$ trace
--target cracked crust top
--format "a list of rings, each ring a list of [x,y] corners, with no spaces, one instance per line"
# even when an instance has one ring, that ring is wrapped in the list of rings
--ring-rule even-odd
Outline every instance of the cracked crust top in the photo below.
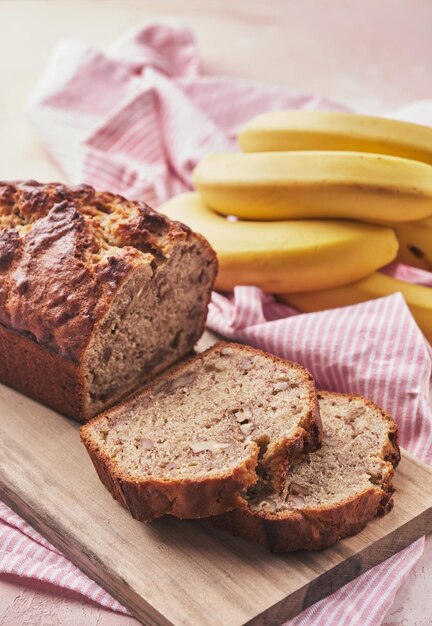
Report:
[[[77,362],[89,339],[93,327],[106,311],[112,295],[131,269],[138,265],[153,266],[162,262],[169,254],[175,241],[189,238],[200,239],[210,249],[204,239],[182,224],[171,221],[142,202],[129,201],[120,196],[105,192],[99,192],[87,185],[68,187],[58,183],[42,184],[31,180],[16,182],[0,182],[0,323],[6,327],[35,339],[38,344],[53,351],[71,361]]]

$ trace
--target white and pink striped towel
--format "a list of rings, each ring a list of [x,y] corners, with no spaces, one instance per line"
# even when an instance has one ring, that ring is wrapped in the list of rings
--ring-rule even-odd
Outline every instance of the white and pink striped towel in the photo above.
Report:
[[[210,151],[235,150],[235,134],[240,124],[261,111],[284,108],[330,108],[343,110],[347,107],[283,88],[223,77],[202,76],[198,71],[198,55],[193,34],[186,28],[155,24],[127,36],[103,53],[75,41],[64,42],[57,47],[30,100],[29,115],[48,152],[72,183],[86,183],[158,205],[173,194],[190,188],[190,174],[199,157]],[[230,298],[214,293],[207,325],[227,337],[250,343],[308,366],[321,388],[362,393],[392,412],[399,424],[401,444],[424,461],[432,463],[432,420],[429,401],[431,351],[399,293],[379,300],[331,311],[302,315],[255,288],[239,286]],[[306,626],[359,624],[363,626],[380,624],[405,576],[423,553],[422,539],[291,620],[290,624]],[[4,505],[0,505],[0,573],[38,579],[73,590],[112,610],[125,611],[120,605],[57,552],[45,540]],[[394,265],[386,271],[410,281],[432,285],[432,274]],[[425,103],[406,107],[398,116],[432,123],[432,105]]]

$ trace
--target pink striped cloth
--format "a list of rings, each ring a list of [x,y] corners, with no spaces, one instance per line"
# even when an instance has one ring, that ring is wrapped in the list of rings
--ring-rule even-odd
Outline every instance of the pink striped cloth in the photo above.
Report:
[[[190,174],[198,159],[207,152],[236,149],[235,136],[239,125],[257,113],[279,108],[317,108],[348,109],[342,105],[280,87],[229,78],[200,75],[195,39],[188,28],[154,24],[127,35],[103,53],[73,40],[58,45],[30,99],[29,115],[47,150],[71,183],[86,183],[158,205],[174,194],[191,188]],[[297,361],[310,368],[320,388],[361,393],[381,404],[394,415],[399,425],[402,445],[426,462],[432,462],[432,419],[428,395],[431,372],[431,351],[400,294],[362,304],[326,312],[301,314],[254,287],[239,287],[229,296],[213,294],[207,326],[227,337],[243,341]],[[372,625],[380,624],[403,580],[424,551],[423,538],[287,623],[298,626],[361,624]],[[112,610],[127,612],[111,597],[90,580],[5,505],[0,503],[0,573],[38,579],[72,590]],[[400,266],[390,266],[386,271],[406,280],[432,286],[432,274]],[[419,116],[432,120],[432,107],[426,103],[405,107],[396,116],[414,120]]]
[[[400,280],[428,287],[432,287],[432,272],[427,271],[406,265],[397,263],[395,262],[381,269],[380,271],[393,277]]]

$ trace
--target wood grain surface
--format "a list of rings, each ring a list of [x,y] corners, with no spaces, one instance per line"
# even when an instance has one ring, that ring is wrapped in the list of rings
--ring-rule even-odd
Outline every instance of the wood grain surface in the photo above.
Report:
[[[85,572],[131,610],[136,617],[147,625],[195,625],[206,626],[252,624],[279,624],[406,546],[432,529],[432,493],[423,486],[432,482],[432,470],[405,453],[395,481],[397,490],[395,508],[388,516],[374,520],[360,535],[345,540],[321,553],[301,553],[277,556],[217,531],[204,522],[188,521],[165,518],[148,525],[135,521],[116,503],[102,486],[79,439],[77,424],[6,387],[0,385],[0,496]]]

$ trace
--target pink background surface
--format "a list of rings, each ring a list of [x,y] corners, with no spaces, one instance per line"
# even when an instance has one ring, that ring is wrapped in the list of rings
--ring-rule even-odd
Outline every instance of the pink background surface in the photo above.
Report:
[[[9,148],[0,155],[1,178],[19,178],[60,179],[59,174],[43,154],[24,117],[23,108],[26,96],[43,66],[53,45],[65,36],[72,36],[103,47],[129,27],[155,19],[181,18],[196,30],[205,72],[234,75],[277,82],[344,101],[364,111],[383,111],[417,98],[432,98],[432,3],[422,0],[319,0],[247,2],[188,0],[131,1],[61,0],[54,2],[35,0],[16,2],[4,0],[0,4],[0,23],[6,24],[0,43],[0,67],[4,86],[0,101],[0,142]],[[15,626],[87,625],[110,626],[137,623],[134,619],[113,614],[46,586],[25,584],[9,577],[0,581],[0,625]],[[429,603],[432,587],[432,548],[429,540],[424,557],[401,590],[385,622],[387,626],[410,624],[425,626],[431,623]],[[15,45],[18,28],[20,46]]]

